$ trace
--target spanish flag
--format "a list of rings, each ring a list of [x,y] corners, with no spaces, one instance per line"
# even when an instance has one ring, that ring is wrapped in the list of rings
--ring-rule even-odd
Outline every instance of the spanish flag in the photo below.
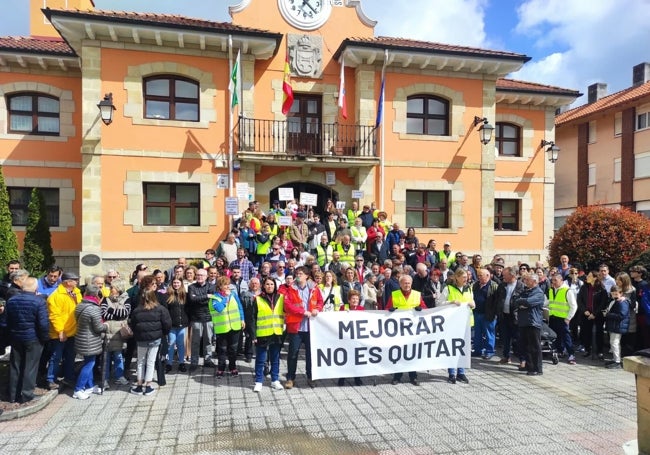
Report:
[[[291,86],[289,57],[287,53],[285,61],[284,69],[283,90],[283,96],[282,113],[286,116],[289,112],[293,103],[294,98],[293,91]]]

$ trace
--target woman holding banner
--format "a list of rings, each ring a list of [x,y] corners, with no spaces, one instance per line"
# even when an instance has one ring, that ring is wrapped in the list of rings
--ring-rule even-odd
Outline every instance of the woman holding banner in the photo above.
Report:
[[[340,306],[339,311],[361,311],[365,309],[364,307],[360,305],[361,295],[357,290],[351,289],[347,295],[348,299],[348,303]],[[360,377],[354,377],[354,385],[358,386],[364,385]],[[339,387],[344,386],[345,384],[345,378],[339,378],[337,383]]]
[[[470,323],[473,327],[473,314],[471,310],[475,307],[471,286],[467,284],[468,280],[468,272],[460,267],[453,275],[452,282],[447,285],[442,291],[438,305],[445,305],[454,304],[458,306],[467,305],[470,310]],[[457,380],[467,384],[470,383],[463,368],[448,368],[448,382],[455,385]]]

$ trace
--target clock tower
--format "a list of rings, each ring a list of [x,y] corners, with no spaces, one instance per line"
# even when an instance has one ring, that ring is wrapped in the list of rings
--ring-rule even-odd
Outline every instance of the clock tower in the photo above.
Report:
[[[277,0],[279,9],[282,16],[287,23],[298,29],[306,31],[316,30],[326,23],[329,18],[332,11],[332,5],[331,0]]]

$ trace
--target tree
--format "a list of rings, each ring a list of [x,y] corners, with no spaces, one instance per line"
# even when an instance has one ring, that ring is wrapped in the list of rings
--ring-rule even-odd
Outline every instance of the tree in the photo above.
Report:
[[[575,212],[567,218],[566,222],[555,234],[549,246],[549,260],[551,264],[558,264],[561,255],[566,254],[572,263],[578,263],[587,268],[597,268],[600,263],[606,263],[612,272],[622,271],[628,262],[648,249],[650,240],[650,221],[642,215],[625,208],[617,209],[598,206],[578,207]]]
[[[46,212],[45,202],[42,194],[36,187],[32,191],[30,201],[28,207],[28,220],[25,237],[23,253],[24,264],[24,268],[30,272],[33,276],[38,276],[55,263],[51,242],[51,236]]]
[[[0,267],[4,268],[7,263],[12,260],[18,260],[20,257],[17,238],[12,226],[12,218],[9,203],[9,194],[5,182],[1,165],[0,167]]]

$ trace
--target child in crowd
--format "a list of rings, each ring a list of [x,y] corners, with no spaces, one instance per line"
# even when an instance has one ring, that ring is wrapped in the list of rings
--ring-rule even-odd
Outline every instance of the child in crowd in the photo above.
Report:
[[[621,368],[621,350],[620,343],[622,334],[628,333],[630,319],[630,302],[627,297],[623,294],[618,286],[614,285],[610,290],[610,294],[612,299],[606,312],[605,319],[606,330],[610,333],[610,345],[613,356],[613,360],[606,363],[606,368],[614,369]]]

